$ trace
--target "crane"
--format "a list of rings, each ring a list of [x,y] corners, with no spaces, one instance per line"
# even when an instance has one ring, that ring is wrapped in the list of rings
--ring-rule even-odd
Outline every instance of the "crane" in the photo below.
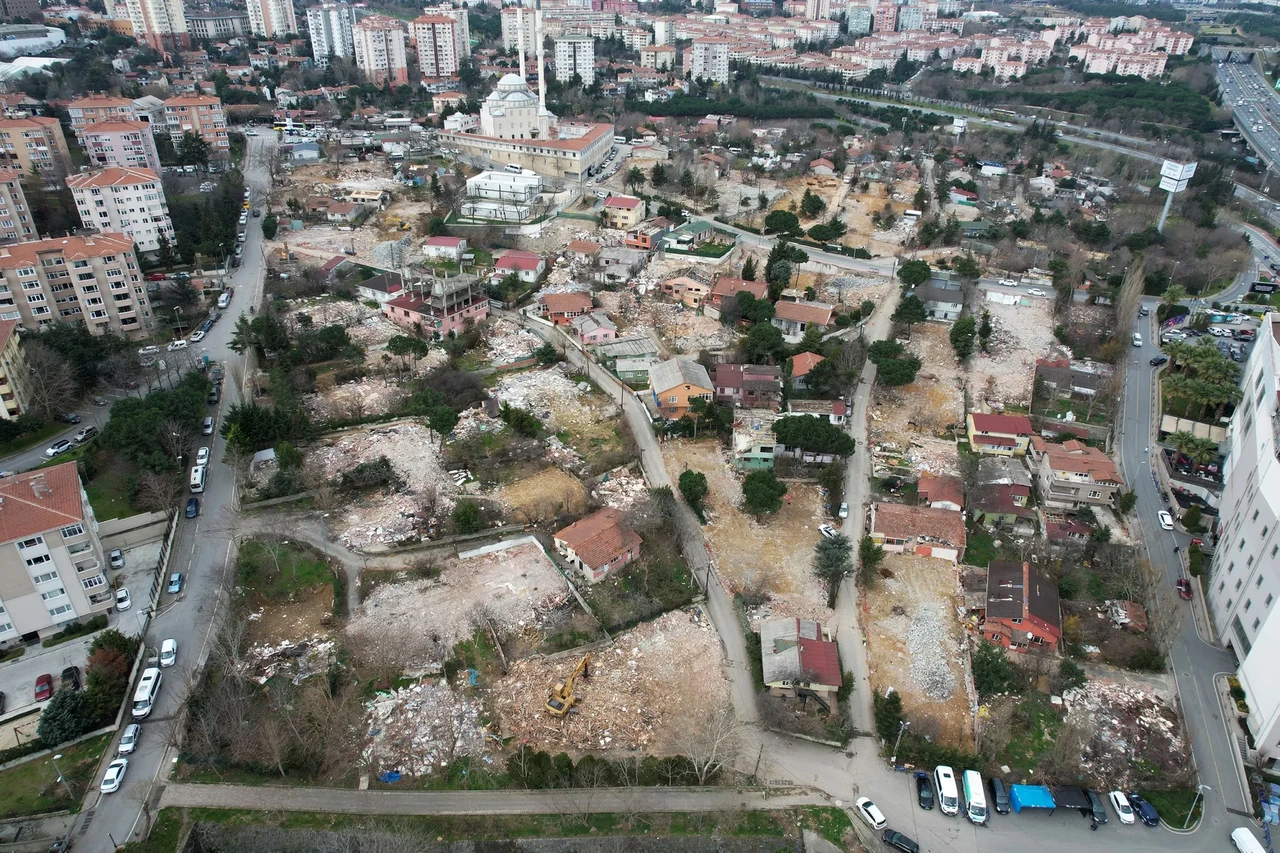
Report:
[[[589,678],[589,664],[592,656],[588,652],[580,661],[565,682],[556,682],[545,704],[545,710],[554,716],[559,717],[565,716],[577,701],[573,688],[578,677]]]

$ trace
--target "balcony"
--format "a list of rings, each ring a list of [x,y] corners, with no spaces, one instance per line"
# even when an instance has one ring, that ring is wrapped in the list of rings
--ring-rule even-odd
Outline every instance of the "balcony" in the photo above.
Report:
[[[74,563],[78,576],[101,571],[101,562],[95,555],[91,555],[87,558]]]
[[[114,593],[110,587],[106,587],[106,592],[90,595],[89,599],[91,610],[95,612],[104,611],[110,609],[114,604]]]

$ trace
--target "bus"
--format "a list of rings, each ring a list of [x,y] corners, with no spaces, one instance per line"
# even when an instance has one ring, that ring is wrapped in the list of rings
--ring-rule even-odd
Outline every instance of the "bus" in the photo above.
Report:
[[[201,493],[205,490],[206,478],[206,466],[202,465],[198,465],[191,468],[190,479],[190,492],[196,494]]]
[[[976,771],[966,769],[962,776],[962,782],[966,806],[965,815],[974,825],[982,825],[987,822],[989,815],[986,803],[985,795],[980,774]]]
[[[946,815],[951,816],[958,814],[959,804],[957,787],[953,769],[948,766],[940,765],[935,768],[934,775],[934,780],[937,791],[940,810]]]

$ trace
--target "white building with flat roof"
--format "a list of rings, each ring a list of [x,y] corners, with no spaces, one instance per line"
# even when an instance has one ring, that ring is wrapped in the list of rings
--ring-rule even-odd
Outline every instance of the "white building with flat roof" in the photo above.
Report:
[[[349,58],[354,56],[354,44],[353,29],[355,22],[354,8],[344,3],[327,3],[307,9],[307,19],[315,66],[322,68],[328,67],[330,56]]]
[[[729,83],[729,55],[730,43],[728,39],[714,38],[699,38],[693,40],[690,51],[689,77],[694,80],[703,79],[724,85]]]
[[[594,39],[589,36],[560,36],[554,39],[555,77],[558,82],[569,83],[575,74],[579,75],[583,86],[590,86],[595,82],[594,67]]]
[[[1276,678],[1275,660],[1280,659],[1280,617],[1276,616],[1276,599],[1280,594],[1280,374],[1280,314],[1269,313],[1264,320],[1245,368],[1242,385],[1243,397],[1232,416],[1226,444],[1227,453],[1216,549],[1206,590],[1209,610],[1220,640],[1240,661],[1238,674],[1250,709],[1247,722],[1260,754],[1274,763],[1280,758],[1280,679]]]
[[[530,202],[534,200],[542,189],[542,177],[535,172],[525,171],[518,173],[503,171],[485,171],[467,180],[467,195],[471,197]]]
[[[175,235],[160,177],[153,170],[132,168],[109,168],[70,176],[65,180],[74,197],[83,227],[105,233],[112,232],[124,233],[132,237],[138,250],[145,252],[156,251],[159,247],[159,239],[162,234],[172,247],[175,242]]]

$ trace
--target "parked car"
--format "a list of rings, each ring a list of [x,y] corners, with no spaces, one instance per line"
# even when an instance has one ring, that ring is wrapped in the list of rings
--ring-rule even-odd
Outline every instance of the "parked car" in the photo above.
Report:
[[[141,726],[137,723],[131,723],[125,727],[119,743],[117,751],[119,755],[127,755],[133,753],[137,747],[141,732]]]
[[[1175,583],[1176,588],[1179,595],[1183,600],[1191,600],[1193,596],[1191,581],[1187,578],[1179,578]]]
[[[145,280],[155,282],[164,281],[167,279],[167,275],[163,273],[152,273],[145,276]]]
[[[60,678],[60,684],[62,688],[69,688],[74,691],[79,691],[82,686],[82,681],[79,667],[73,665],[65,668],[62,672]]]
[[[179,350],[186,349],[189,345],[188,341],[182,339],[171,342],[167,347],[167,351],[173,352]]]
[[[213,435],[214,431],[214,417],[207,417],[203,420],[202,427],[202,435],[209,436]]]
[[[207,465],[210,457],[210,448],[203,446],[198,449],[196,457],[196,465]]]
[[[192,334],[189,339],[191,343],[196,343],[200,341],[204,338],[206,333],[202,330],[198,330]]]
[[[167,587],[167,592],[171,594],[177,594],[181,592],[183,581],[183,575],[179,572],[175,572],[170,575]]]
[[[1048,294],[1043,290],[1039,288],[1032,288],[1028,290],[1028,294],[1033,296],[1040,297],[1044,297]]]
[[[821,535],[827,538],[835,538],[839,535],[839,531],[831,525],[827,524],[822,524],[819,528]]]
[[[849,509],[847,503],[841,503],[838,513],[839,518],[843,519],[848,518],[849,514]]]
[[[115,549],[109,552],[109,561],[111,568],[119,570],[118,569],[124,568],[125,562],[122,551],[119,549]]]
[[[73,425],[81,422],[81,417],[75,413],[65,413],[59,412],[54,417],[54,421]]]
[[[1002,779],[991,775],[988,779],[988,788],[992,797],[992,801],[991,805],[995,812],[1004,815],[1010,814],[1011,808],[1011,804],[1008,791]]]
[[[54,458],[63,454],[73,449],[73,445],[71,441],[63,439],[58,441],[51,445],[46,449],[45,454],[48,458]]]
[[[207,396],[207,403],[211,405],[215,405],[219,402],[220,396],[218,388],[216,384],[209,392]]]
[[[913,840],[898,831],[887,829],[882,834],[882,841],[889,846],[905,853],[919,853],[919,845]]]
[[[139,354],[144,356],[149,355],[154,355],[159,353],[159,347],[154,345],[150,345],[142,347],[138,350]]]
[[[187,500],[185,511],[185,518],[192,519],[198,517],[199,513],[199,498],[192,497]]]
[[[35,683],[34,696],[34,702],[40,702],[45,701],[51,698],[53,691],[53,676],[49,673],[38,676]]]
[[[75,435],[74,440],[77,443],[83,443],[96,436],[99,432],[98,427],[90,425],[83,428]]]
[[[1158,520],[1161,528],[1165,530],[1174,530],[1174,525],[1172,517],[1168,511],[1160,511],[1158,514]]]
[[[126,587],[121,587],[116,590],[116,607],[118,611],[124,611],[130,609],[132,605],[131,597]]]
[[[124,758],[116,758],[109,764],[100,787],[101,793],[112,793],[118,791],[121,786],[128,767],[128,760]]]
[[[924,810],[932,810],[934,807],[935,799],[932,784],[928,773],[920,771],[915,772],[915,780],[918,805]]]
[[[1152,358],[1149,362],[1151,366],[1161,366],[1169,362],[1169,357],[1164,355],[1160,355]]]
[[[161,667],[166,667],[173,666],[176,662],[176,657],[178,649],[177,643],[175,639],[170,638],[163,641],[161,646],[159,663]]]
[[[1128,801],[1138,818],[1145,825],[1149,827],[1154,827],[1159,825],[1160,820],[1158,814],[1152,805],[1139,795],[1133,792],[1128,792],[1126,795]]]
[[[1087,789],[1085,793],[1089,801],[1090,805],[1087,816],[1089,816],[1099,824],[1104,824],[1108,822],[1108,816],[1103,801],[1098,792],[1092,789]]]
[[[886,827],[887,821],[882,813],[869,797],[860,797],[855,801],[854,808],[855,812],[874,830],[880,830]]]
[[[261,210],[255,208],[252,213],[253,218],[259,218],[261,215]]]
[[[1131,825],[1135,823],[1135,815],[1126,796],[1123,792],[1117,790],[1109,793],[1108,798],[1121,824],[1127,825]]]

